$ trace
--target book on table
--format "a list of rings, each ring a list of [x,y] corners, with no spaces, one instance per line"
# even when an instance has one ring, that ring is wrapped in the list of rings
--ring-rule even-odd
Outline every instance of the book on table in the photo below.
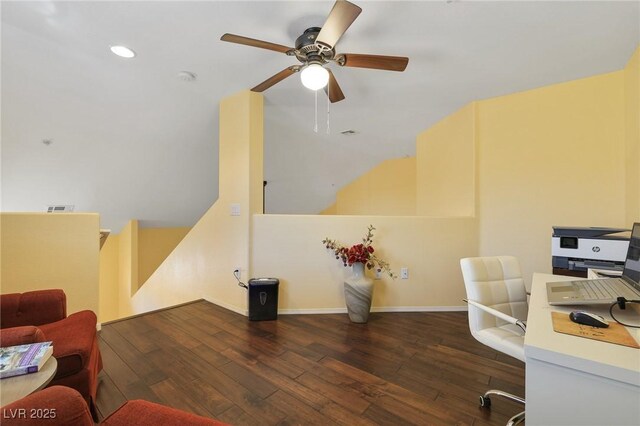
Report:
[[[37,372],[41,370],[46,361],[50,358],[53,352],[52,342],[44,342],[7,347],[0,348],[0,379]]]

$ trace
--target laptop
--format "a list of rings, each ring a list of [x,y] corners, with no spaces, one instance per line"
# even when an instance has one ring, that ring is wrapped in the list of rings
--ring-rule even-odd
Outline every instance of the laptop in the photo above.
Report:
[[[561,282],[547,282],[547,293],[549,305],[578,305],[611,304],[617,301],[617,297],[624,297],[628,300],[640,300],[640,223],[634,223],[622,276],[618,278],[613,278],[567,281]]]

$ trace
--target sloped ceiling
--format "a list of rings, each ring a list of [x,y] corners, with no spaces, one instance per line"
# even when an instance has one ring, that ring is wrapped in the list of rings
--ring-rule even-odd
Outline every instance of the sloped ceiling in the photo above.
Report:
[[[227,32],[291,46],[306,27],[322,25],[332,6],[332,1],[312,2],[206,2],[66,2],[2,2],[2,93],[1,198],[3,211],[44,211],[49,204],[73,204],[76,210],[100,212],[102,226],[117,232],[132,217],[140,220],[142,226],[188,226],[193,224],[217,198],[218,103],[222,98],[251,87],[297,61],[284,54],[218,41]],[[337,189],[385,159],[415,155],[415,135],[468,102],[621,69],[640,42],[639,2],[600,2],[358,1],[364,11],[339,42],[337,52],[408,56],[411,62],[404,73],[331,66],[345,94],[345,101],[331,105],[328,134],[325,96],[318,94],[318,133],[314,132],[314,94],[302,87],[296,75],[265,91],[265,152],[266,210],[270,213],[315,214],[332,203]],[[126,60],[110,54],[109,45],[124,44],[138,52],[136,59]],[[180,81],[176,73],[185,70],[198,74],[195,82]],[[348,129],[358,132],[350,137],[339,133]]]

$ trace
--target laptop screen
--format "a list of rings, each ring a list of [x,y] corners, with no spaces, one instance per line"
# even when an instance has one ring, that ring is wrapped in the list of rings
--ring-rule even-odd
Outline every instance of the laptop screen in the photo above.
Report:
[[[640,290],[640,223],[634,223],[632,230],[627,256],[624,267],[623,276],[626,280],[631,282],[636,289]]]

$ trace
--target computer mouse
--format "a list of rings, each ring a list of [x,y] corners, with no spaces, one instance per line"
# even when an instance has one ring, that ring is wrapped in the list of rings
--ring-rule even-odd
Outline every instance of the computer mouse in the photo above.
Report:
[[[572,311],[569,315],[570,320],[576,323],[600,328],[605,328],[609,327],[609,323],[602,316],[591,313],[584,311]]]

